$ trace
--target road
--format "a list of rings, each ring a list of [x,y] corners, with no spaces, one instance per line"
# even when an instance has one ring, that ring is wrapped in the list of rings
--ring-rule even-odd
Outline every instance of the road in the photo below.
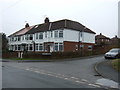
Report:
[[[26,88],[24,87],[31,88],[57,88],[55,87],[60,88],[102,88],[103,86],[97,84],[97,81],[103,78],[100,76],[96,76],[97,74],[94,69],[94,67],[95,63],[100,62],[104,60],[104,57],[102,56],[96,56],[98,57],[81,58],[73,60],[66,61],[52,62],[20,62],[22,63],[14,62],[4,62],[3,65],[3,88],[15,88],[13,87],[20,88]]]
[[[84,88],[88,87],[84,84],[80,84],[80,85],[74,82],[72,82],[62,79],[47,75],[44,75],[36,73],[33,72],[20,69],[18,69],[10,67],[4,67],[3,70],[3,88]]]

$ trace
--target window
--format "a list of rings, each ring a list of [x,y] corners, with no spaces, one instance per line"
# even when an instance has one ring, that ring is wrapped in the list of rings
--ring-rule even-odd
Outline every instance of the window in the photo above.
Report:
[[[17,50],[17,45],[15,45],[15,50]]]
[[[31,33],[29,36],[29,40],[33,40],[33,35]]]
[[[39,50],[42,51],[43,49],[43,44],[39,44]]]
[[[29,50],[28,45],[27,43],[26,48],[27,52]]]
[[[14,37],[14,41],[17,41],[17,39],[18,38]]]
[[[42,31],[39,35],[39,39],[43,39],[43,34]]]
[[[54,50],[57,51],[63,51],[63,43],[55,43]]]
[[[25,40],[28,40],[28,35],[25,35]]]
[[[63,51],[63,43],[59,43],[59,51]]]
[[[12,41],[14,41],[14,37],[12,37]]]
[[[31,43],[29,46],[29,50],[32,51],[33,49],[33,45]]]
[[[58,51],[58,43],[55,43],[55,51]]]
[[[38,51],[39,49],[38,48],[38,44],[35,44],[35,50]]]
[[[38,33],[36,33],[36,39],[38,39]]]
[[[92,50],[92,46],[90,45],[88,45],[88,50]]]
[[[51,31],[51,37],[53,37],[53,31]]]
[[[45,38],[47,38],[47,32],[45,32]]]
[[[59,31],[59,37],[62,38],[63,36],[63,31]]]
[[[22,40],[21,39],[20,35],[19,37],[18,35],[18,41]]]
[[[58,31],[55,31],[55,38],[59,37],[58,36]]]
[[[35,50],[38,51],[43,51],[43,44],[35,44]]]
[[[22,36],[22,40],[24,40],[24,36]]]
[[[84,45],[80,45],[80,48],[84,48]]]
[[[18,46],[18,50],[20,51],[21,50],[21,46],[19,44]]]
[[[14,50],[14,45],[11,45],[11,50]]]

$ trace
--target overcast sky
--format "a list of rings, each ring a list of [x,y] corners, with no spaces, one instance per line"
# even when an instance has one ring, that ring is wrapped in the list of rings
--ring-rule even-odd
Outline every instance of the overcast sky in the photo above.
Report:
[[[112,38],[113,37],[118,34],[118,1],[120,0],[1,0],[0,2],[0,6],[3,8],[0,11],[2,13],[1,18],[2,16],[2,22],[0,19],[0,30],[2,27],[2,32],[7,33],[5,34],[9,35],[19,30],[24,27],[26,21],[31,25],[39,24],[43,23],[46,16],[49,17],[50,21],[52,22],[58,20],[64,19],[68,19],[72,20],[77,21],[89,28],[98,34],[101,33],[104,35],[105,35]]]

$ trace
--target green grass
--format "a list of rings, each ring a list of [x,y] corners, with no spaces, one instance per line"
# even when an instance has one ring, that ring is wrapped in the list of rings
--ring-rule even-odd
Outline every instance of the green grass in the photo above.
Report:
[[[21,58],[23,59],[19,58],[10,58],[10,60],[17,60],[15,61],[20,60],[50,60],[48,59],[42,58],[38,59],[32,58]]]
[[[119,72],[120,72],[120,59],[116,59],[112,61],[112,64],[113,68]]]

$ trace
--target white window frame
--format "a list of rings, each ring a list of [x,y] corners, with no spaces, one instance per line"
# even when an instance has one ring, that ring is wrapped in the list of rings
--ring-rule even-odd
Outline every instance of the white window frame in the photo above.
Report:
[[[37,37],[35,37],[37,41],[39,38],[39,33],[37,33],[34,35]]]
[[[59,38],[63,38],[63,30],[60,30],[59,33]],[[62,37],[60,35],[61,33]]]
[[[59,51],[63,51],[63,43],[59,43],[59,45],[58,48],[59,46]],[[60,50],[60,45],[62,45],[62,50]]]
[[[59,37],[58,32],[59,31],[54,31],[54,37],[57,38]]]
[[[39,36],[39,38],[39,39],[43,39],[43,33],[44,32],[40,32],[38,36]],[[40,38],[41,37],[42,35],[42,38]]]
[[[43,48],[43,44],[39,44],[39,51],[43,51],[44,49]],[[40,49],[40,46],[42,46],[42,49]]]
[[[47,38],[47,30],[45,33],[45,38]]]
[[[37,42],[35,45],[35,51],[39,51],[39,44]]]
[[[57,52],[63,52],[64,50],[64,46],[62,42],[57,42],[59,43],[54,43],[54,51]],[[62,50],[60,50],[60,45],[62,45]],[[57,46],[57,51],[56,48],[56,44]]]
[[[51,39],[53,36],[53,31],[51,31]]]

